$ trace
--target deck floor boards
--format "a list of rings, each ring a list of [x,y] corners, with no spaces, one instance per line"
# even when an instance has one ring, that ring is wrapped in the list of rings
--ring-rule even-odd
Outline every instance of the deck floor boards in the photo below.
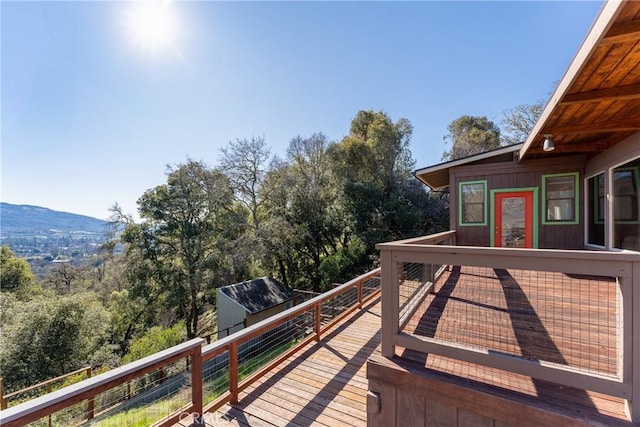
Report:
[[[515,272],[512,277],[521,288],[512,299],[500,287],[491,269],[471,271],[447,291],[444,282],[436,286],[436,295],[429,295],[408,326],[416,333],[453,339],[452,334],[457,330],[462,337],[472,337],[474,341],[488,343],[505,352],[552,355],[562,362],[582,366],[585,355],[589,354],[596,367],[609,373],[614,356],[609,345],[612,326],[609,320],[613,287],[604,280],[595,287],[593,282],[579,277],[559,280],[553,275],[547,277],[549,295],[541,292],[531,278],[520,276]],[[380,353],[381,306],[377,298],[362,310],[342,321],[325,334],[319,343],[312,342],[300,349],[275,369],[257,381],[240,394],[239,404],[223,406],[216,414],[207,414],[207,424],[218,426],[366,426],[367,364],[368,357]],[[454,375],[494,393],[524,399],[535,405],[602,420],[623,421],[623,401],[596,393],[562,387],[520,375],[433,355],[426,355],[397,349],[404,357],[424,363],[426,369],[440,375]],[[438,323],[434,331],[424,322],[434,312]],[[578,307],[581,318],[575,325],[568,313]],[[547,335],[542,341],[537,335],[542,327]],[[576,291],[588,288],[592,298]],[[492,325],[485,330],[478,328],[479,323]],[[574,335],[567,338],[566,329],[569,325]],[[519,326],[531,332],[514,331]],[[480,290],[487,292],[478,300]],[[571,299],[569,290],[577,294]]]

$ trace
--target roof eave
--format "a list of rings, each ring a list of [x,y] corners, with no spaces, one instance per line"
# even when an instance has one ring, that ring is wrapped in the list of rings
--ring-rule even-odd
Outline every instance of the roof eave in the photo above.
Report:
[[[523,144],[522,143],[512,145],[481,153],[459,159],[452,160],[414,171],[414,176],[433,190],[437,190],[448,187],[448,183],[445,185],[440,185],[435,187],[430,184],[428,179],[423,179],[423,175],[433,173],[485,159],[505,154],[511,152],[521,151]]]
[[[524,160],[527,156],[530,149],[546,124],[549,118],[565,95],[580,72],[598,45],[603,39],[606,33],[625,4],[625,0],[610,0],[605,2],[597,18],[593,24],[585,39],[546,105],[541,115],[524,143],[524,147],[520,151],[519,161]]]

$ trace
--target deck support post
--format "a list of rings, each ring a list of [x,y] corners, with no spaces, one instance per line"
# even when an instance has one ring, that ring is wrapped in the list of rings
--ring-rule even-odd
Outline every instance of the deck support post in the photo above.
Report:
[[[625,363],[625,368],[630,369],[629,378],[632,383],[632,398],[625,401],[625,409],[627,417],[636,425],[640,425],[640,326],[640,292],[640,262],[634,262],[632,276],[629,281],[628,294],[624,296],[630,300],[630,304],[625,304],[625,308],[630,308],[631,313],[625,315],[625,322],[629,317],[631,320],[630,324],[625,323],[626,328],[631,329],[630,334],[631,342],[625,342],[626,345],[632,346],[630,363]],[[625,355],[629,354],[628,350]]]
[[[195,413],[198,419],[194,419],[193,426],[204,425],[202,422],[203,418],[203,383],[202,360],[202,356],[201,347],[196,347],[191,351],[192,364],[191,375],[192,391],[191,389],[192,397],[192,412]]]
[[[4,397],[3,386],[3,380],[0,376],[0,410],[3,410],[7,408],[7,402]]]
[[[230,344],[229,351],[229,380],[230,398],[229,402],[232,404],[237,404],[239,391],[238,390],[238,377],[239,379],[238,370],[239,366],[238,359],[238,345],[236,340]]]
[[[87,400],[87,420],[90,420],[94,418],[95,405],[95,401],[93,397]],[[86,370],[86,374],[87,378],[91,378],[92,374],[92,370],[89,366]]]
[[[381,347],[382,355],[389,358],[393,357],[395,352],[394,338],[398,331],[399,318],[398,295],[398,285],[397,281],[398,275],[398,269],[397,264],[393,259],[393,251],[384,249],[381,252],[381,302],[382,306]]]
[[[320,341],[321,329],[321,305],[322,304],[318,303],[315,306],[315,339],[318,343]]]

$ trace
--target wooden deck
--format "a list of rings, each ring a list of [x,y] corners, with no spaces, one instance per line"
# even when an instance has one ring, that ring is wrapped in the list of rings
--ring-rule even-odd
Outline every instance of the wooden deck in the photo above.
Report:
[[[380,304],[378,298],[363,309],[336,326],[317,343],[310,344],[300,350],[276,369],[239,395],[240,402],[235,405],[227,405],[215,414],[207,414],[205,420],[208,425],[221,426],[311,426],[366,426],[366,397],[368,386],[366,375],[366,361],[374,353],[380,354]]]
[[[436,287],[434,295],[429,295],[405,328],[417,334],[445,339],[457,339],[466,344],[488,345],[492,350],[608,373],[615,369],[615,315],[611,318],[610,308],[615,308],[615,284],[604,278],[595,281],[591,278],[548,275],[546,279],[526,277],[517,271],[467,270],[462,269],[446,275]],[[207,414],[206,424],[242,426],[326,425],[366,426],[366,397],[367,393],[366,362],[371,355],[380,360],[380,302],[377,300],[336,326],[320,342],[307,345],[241,395],[239,404],[225,406],[216,414]],[[539,407],[573,416],[589,425],[631,425],[625,421],[622,401],[595,393],[558,386],[526,377],[438,356],[419,354],[396,349],[404,358],[419,363],[436,376],[463,382],[470,387]],[[568,317],[570,313],[580,317],[575,323]],[[547,286],[546,293],[542,292],[542,285]]]

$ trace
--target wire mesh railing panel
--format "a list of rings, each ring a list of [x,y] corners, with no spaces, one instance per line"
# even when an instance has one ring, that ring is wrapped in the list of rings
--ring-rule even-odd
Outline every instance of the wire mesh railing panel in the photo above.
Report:
[[[126,383],[111,388],[88,399],[55,412],[39,420],[29,424],[29,426],[65,426],[80,425],[124,427],[129,426],[142,426],[151,425],[170,415],[177,410],[192,401],[190,382],[190,373],[185,370],[185,361],[181,360],[141,376]]]
[[[398,263],[398,276],[399,290],[398,294],[399,300],[399,327],[403,327],[408,320],[422,303],[430,289],[431,285],[439,275],[442,266],[435,264],[409,263]]]
[[[239,381],[241,381],[271,362],[293,347],[299,342],[314,331],[314,320],[312,311],[306,311],[274,328],[239,345],[238,352],[238,375]]]
[[[203,404],[206,405],[214,401],[223,394],[229,391],[229,355],[227,351],[221,354],[203,362]]]
[[[98,416],[86,424],[98,426],[127,426],[150,425],[166,417],[191,402],[191,374],[187,369],[187,361],[183,359],[147,374],[100,395],[95,397],[95,412]]]
[[[570,275],[563,273],[482,267],[454,266],[435,283],[433,294],[427,295],[403,328],[404,332],[441,342],[538,361],[549,362],[570,367],[576,370],[590,372],[615,377],[618,371],[616,306],[617,284],[614,278]]]
[[[358,302],[358,291],[356,287],[353,287],[338,295],[323,302],[321,308],[321,323],[327,323],[340,315]]]
[[[372,277],[365,280],[362,285],[362,292],[363,298],[365,298],[379,290],[381,285],[380,277]]]

